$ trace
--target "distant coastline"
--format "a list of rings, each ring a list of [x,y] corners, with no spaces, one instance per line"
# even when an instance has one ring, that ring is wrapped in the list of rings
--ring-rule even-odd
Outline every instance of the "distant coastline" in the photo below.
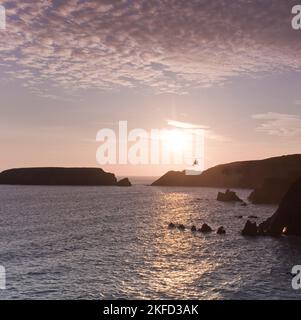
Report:
[[[294,181],[301,177],[301,154],[295,154],[269,158],[261,160],[242,161],[219,165],[206,170],[199,175],[186,175],[184,171],[170,171],[154,182],[153,181],[152,186],[177,186],[200,187],[234,188],[255,189],[250,195],[249,200],[254,203],[271,204],[278,204]]]

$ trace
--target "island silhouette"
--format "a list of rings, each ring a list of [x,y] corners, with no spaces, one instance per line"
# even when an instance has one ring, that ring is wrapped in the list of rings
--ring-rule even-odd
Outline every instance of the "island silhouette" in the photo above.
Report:
[[[0,173],[0,184],[23,185],[51,185],[60,186],[64,185],[69,186],[131,186],[130,182],[127,178],[117,181],[117,179],[113,173],[109,173],[100,168],[76,168],[54,167],[42,167],[38,168],[19,168],[6,170]]]

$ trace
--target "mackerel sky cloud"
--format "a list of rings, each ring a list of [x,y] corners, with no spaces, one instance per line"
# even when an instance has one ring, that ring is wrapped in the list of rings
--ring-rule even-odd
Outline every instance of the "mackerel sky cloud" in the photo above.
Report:
[[[253,119],[261,121],[261,125],[257,127],[257,131],[265,133],[271,135],[282,137],[291,137],[296,136],[301,134],[301,117],[297,115],[268,112],[269,113],[263,114],[257,114],[253,115]]]
[[[75,89],[95,88],[107,90],[123,87],[133,88],[139,86],[148,87],[159,93],[163,92],[184,93],[193,87],[206,87],[216,83],[221,83],[239,75],[261,76],[265,72],[280,72],[284,70],[299,70],[301,66],[301,43],[298,32],[291,32],[291,8],[297,1],[285,0],[248,1],[244,0],[231,1],[225,0],[210,1],[196,0],[187,1],[177,0],[148,0],[84,1],[76,0],[62,1],[48,0],[36,2],[32,0],[20,1],[8,0],[3,2],[7,16],[7,28],[0,37],[1,79],[22,80],[23,85],[37,91],[44,87],[57,87]]]
[[[301,120],[300,98],[301,69],[301,30],[292,29],[292,9],[300,0],[78,0],[0,0],[6,11],[6,30],[0,30],[0,140],[1,149],[0,169],[24,166],[98,166],[95,155],[98,145],[95,140],[96,133],[103,128],[117,129],[119,121],[128,120],[128,128],[159,129],[170,127],[168,123],[180,128],[187,125],[205,127],[205,166],[209,167],[217,164],[240,160],[256,159],[300,152]],[[118,167],[104,167],[103,169],[121,175],[160,175],[169,170],[183,170],[182,167]]]

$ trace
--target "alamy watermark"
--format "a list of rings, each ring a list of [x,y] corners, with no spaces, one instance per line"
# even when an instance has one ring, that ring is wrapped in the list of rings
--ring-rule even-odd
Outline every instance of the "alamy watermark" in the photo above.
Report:
[[[0,265],[0,290],[5,290],[6,288],[6,271],[4,266]]]
[[[134,165],[167,165],[171,164],[182,165],[192,165],[196,166],[202,171],[204,167],[204,129],[195,127],[164,129],[152,129],[148,130],[136,128],[129,131],[127,121],[119,121],[118,126],[118,132],[110,128],[106,128],[99,130],[96,137],[96,141],[101,143],[97,150],[96,154],[97,162],[101,165],[112,165],[116,164],[123,165],[129,164]]]
[[[292,9],[292,13],[294,16],[292,20],[292,28],[295,30],[300,30],[301,28],[301,5],[295,5]]]
[[[5,8],[4,6],[0,4],[0,30],[5,30],[6,28],[6,13]]]
[[[291,273],[293,277],[292,282],[292,287],[294,290],[298,290],[301,289],[301,265],[297,265],[293,266]]]

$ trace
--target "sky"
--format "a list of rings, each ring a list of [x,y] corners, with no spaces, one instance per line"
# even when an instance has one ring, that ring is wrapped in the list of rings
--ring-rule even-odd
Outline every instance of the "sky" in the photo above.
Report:
[[[97,132],[104,128],[118,129],[118,121],[127,120],[129,129],[140,128],[146,130],[167,128],[170,120],[206,128],[205,137],[205,167],[238,160],[260,159],[277,155],[301,153],[301,30],[292,29],[292,7],[301,2],[297,0],[189,0],[142,0],[88,1],[78,0],[60,1],[56,0],[34,1],[0,0],[6,11],[6,30],[0,30],[0,170],[16,167],[59,166],[100,167],[96,160],[96,152],[100,144],[96,139]],[[121,176],[146,175],[158,176],[172,169],[182,170],[184,165],[136,165],[115,163],[101,167]]]

